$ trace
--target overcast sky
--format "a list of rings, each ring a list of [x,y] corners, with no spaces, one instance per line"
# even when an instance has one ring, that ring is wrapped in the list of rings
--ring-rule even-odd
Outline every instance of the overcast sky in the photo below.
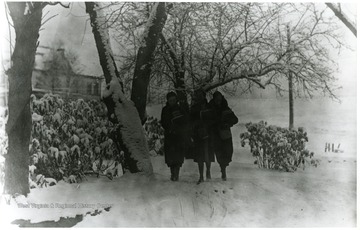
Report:
[[[40,45],[45,46],[51,46],[57,40],[63,40],[67,49],[72,49],[80,55],[80,60],[84,66],[83,74],[101,75],[102,71],[99,62],[95,45],[94,38],[92,34],[90,24],[88,20],[88,16],[85,11],[85,4],[81,2],[72,2],[70,9],[66,9],[60,6],[47,6],[44,10],[44,16],[47,12],[46,19],[54,15],[58,15],[44,25],[40,33]],[[339,85],[343,86],[342,94],[356,95],[356,81],[357,71],[356,50],[357,40],[353,34],[339,21],[340,26],[342,27],[346,43],[355,50],[353,51],[344,49],[340,54],[333,52],[335,58],[339,63],[339,71],[336,75],[339,80]],[[3,60],[9,60],[9,36],[7,23],[2,23],[1,34],[1,56]],[[342,4],[344,11],[352,18],[356,18],[357,4]],[[0,13],[2,22],[6,22],[4,7],[4,3],[1,3]],[[14,39],[14,34],[11,38]]]

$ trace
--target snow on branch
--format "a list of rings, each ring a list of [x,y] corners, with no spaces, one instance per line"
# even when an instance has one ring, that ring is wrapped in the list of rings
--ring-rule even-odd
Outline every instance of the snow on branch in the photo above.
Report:
[[[154,21],[156,17],[157,11],[158,5],[159,7],[159,2],[156,2],[152,8],[149,18],[145,26],[145,28],[142,37],[140,41],[140,46],[138,47],[146,47],[146,38],[149,34],[150,26],[151,28],[154,24]]]
[[[341,8],[337,6],[333,3],[325,3],[335,14],[351,31],[357,38],[357,33],[356,24],[349,19],[345,13],[341,11]]]
[[[246,79],[255,83],[262,88],[265,89],[266,84],[262,84],[259,78],[259,77],[264,76],[273,71],[278,71],[284,68],[283,64],[279,63],[272,63],[261,70],[257,72],[253,72],[245,71],[239,75],[231,77],[217,81],[206,84],[202,87],[205,91],[209,91],[210,90],[226,84],[233,81],[241,79]]]
[[[46,7],[44,6],[49,5],[55,6],[53,5],[59,5],[65,8],[70,8],[70,3],[66,4],[65,4],[62,2],[44,2],[43,4],[42,2],[42,7]]]
[[[122,90],[122,86],[117,78],[113,78],[104,91],[102,96],[108,96],[112,95],[113,100],[115,103],[115,107],[114,112],[119,123],[119,127],[123,144],[124,144],[131,154],[131,157],[137,161],[137,166],[140,171],[148,173],[152,173],[153,171],[151,162],[149,157],[147,144],[144,131],[141,127],[141,122],[137,110],[132,101],[127,100]]]
[[[119,77],[119,75],[115,62],[111,48],[109,33],[105,16],[103,12],[102,2],[89,2],[85,4],[87,13],[89,13],[91,21],[91,25],[92,25],[96,43],[98,50],[101,50],[100,63],[104,72],[104,76],[107,83],[109,83],[113,77]]]
[[[109,119],[113,121],[117,128],[116,137],[125,153],[125,159],[128,156],[136,162],[136,168],[130,169],[134,172],[143,172],[150,175],[153,172],[148,149],[146,138],[137,110],[133,102],[127,99],[124,94],[123,87],[120,80],[120,75],[117,69],[113,56],[107,24],[101,3],[86,2],[86,12],[89,13],[95,41],[98,51],[100,61],[104,74],[105,79],[107,84],[106,88],[102,90],[102,98],[107,106]]]
[[[109,33],[107,29],[102,29],[104,30],[99,30],[101,39],[102,39],[102,43],[104,44],[105,52],[107,63],[108,63],[107,68],[110,72],[110,75],[113,76],[117,76],[115,68],[115,65],[113,65],[114,60],[113,59],[113,54],[111,48]],[[101,9],[101,2],[99,2],[95,4],[94,9],[97,13],[97,15],[96,22],[97,26],[105,26],[108,24],[107,23]]]

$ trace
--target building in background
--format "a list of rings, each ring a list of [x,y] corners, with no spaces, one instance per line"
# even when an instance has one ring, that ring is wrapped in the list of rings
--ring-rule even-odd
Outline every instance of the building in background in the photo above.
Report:
[[[96,76],[81,74],[79,71],[75,72],[70,62],[66,57],[65,53],[65,49],[60,48],[56,50],[52,50],[47,47],[40,46],[37,51],[35,60],[35,64],[32,76],[32,85],[33,93],[38,97],[39,97],[46,93],[58,94],[65,98],[100,99],[102,83],[104,85],[104,80],[103,76]]]

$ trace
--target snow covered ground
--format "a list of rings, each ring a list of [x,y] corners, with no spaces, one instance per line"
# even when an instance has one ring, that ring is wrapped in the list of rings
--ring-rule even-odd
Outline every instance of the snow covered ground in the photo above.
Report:
[[[249,149],[240,147],[239,134],[245,130],[245,122],[265,120],[271,124],[287,126],[287,101],[243,99],[229,100],[230,105],[239,117],[240,122],[232,129],[235,150],[233,160],[228,170],[228,181],[224,182],[220,180],[220,170],[216,162],[212,167],[212,180],[196,186],[198,176],[196,164],[191,160],[186,160],[180,172],[180,182],[169,181],[169,171],[162,156],[151,157],[155,174],[151,178],[134,174],[126,174],[122,177],[111,180],[104,178],[90,178],[79,184],[67,184],[61,182],[55,186],[43,189],[32,189],[28,197],[17,197],[17,203],[11,199],[10,205],[6,205],[6,197],[1,197],[1,225],[17,226],[27,220],[27,226],[51,226],[61,223],[65,226],[86,227],[356,227],[356,168],[357,164],[356,149],[356,100],[350,98],[339,105],[328,100],[316,99],[312,101],[295,101],[295,126],[303,126],[308,131],[310,140],[308,147],[321,162],[317,168],[308,166],[305,170],[300,169],[294,173],[288,173],[259,169],[253,163],[254,159],[251,155]],[[340,143],[343,153],[324,153],[325,142]],[[154,106],[148,110],[149,115],[159,116],[159,106]],[[66,221],[62,217],[73,217]],[[29,222],[40,224],[33,225]],[[59,222],[48,222],[52,220]]]

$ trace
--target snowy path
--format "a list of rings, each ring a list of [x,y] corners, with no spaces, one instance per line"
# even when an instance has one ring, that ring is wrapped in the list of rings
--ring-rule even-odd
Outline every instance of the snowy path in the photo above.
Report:
[[[212,168],[213,180],[196,186],[197,174],[196,165],[190,160],[186,160],[181,172],[180,182],[170,182],[168,170],[161,156],[152,158],[156,174],[153,178],[147,178],[137,175],[126,175],[111,181],[105,178],[90,178],[79,186],[72,184],[63,184],[45,189],[33,190],[26,200],[37,204],[54,203],[63,203],[95,204],[95,208],[57,208],[53,209],[43,208],[19,208],[12,204],[12,217],[6,220],[29,219],[33,222],[39,222],[47,220],[57,220],[61,217],[74,217],[78,214],[84,214],[95,209],[103,210],[99,205],[111,204],[111,210],[95,216],[87,215],[74,227],[354,227],[356,223],[355,181],[351,179],[347,180],[338,180],[342,178],[355,178],[351,169],[357,166],[354,161],[340,162],[324,162],[319,168],[310,168],[293,173],[284,173],[257,169],[255,165],[237,162],[232,162],[228,172],[229,180],[225,182],[220,180],[219,167],[215,163]],[[343,173],[342,177],[335,175]]]

